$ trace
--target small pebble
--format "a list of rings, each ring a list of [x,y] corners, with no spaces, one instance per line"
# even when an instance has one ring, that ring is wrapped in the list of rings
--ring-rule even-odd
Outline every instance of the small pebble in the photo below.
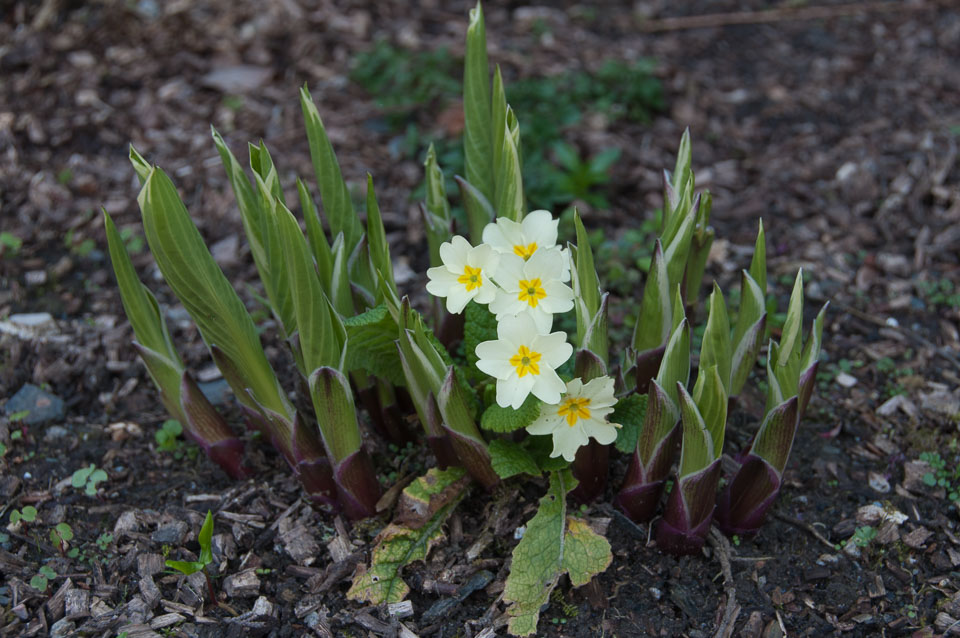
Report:
[[[836,382],[843,387],[850,388],[856,385],[858,381],[855,377],[846,373],[840,372],[836,377]]]

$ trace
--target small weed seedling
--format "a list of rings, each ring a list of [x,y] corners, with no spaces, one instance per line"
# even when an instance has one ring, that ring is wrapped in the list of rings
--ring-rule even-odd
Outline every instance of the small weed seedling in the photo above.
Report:
[[[18,254],[22,246],[22,239],[11,233],[6,231],[0,233],[0,257],[16,257]]]
[[[61,555],[65,555],[68,548],[68,542],[74,538],[74,534],[70,525],[64,522],[61,522],[51,529],[49,534],[51,541],[56,548],[60,551]]]
[[[37,511],[35,507],[31,506],[26,506],[19,510],[13,510],[10,515],[10,522],[15,524],[19,522],[30,523],[36,521],[37,515]]]
[[[86,468],[81,468],[74,472],[71,478],[71,483],[73,487],[78,489],[83,488],[85,493],[89,496],[95,496],[97,492],[97,484],[106,480],[108,477],[105,471],[97,468],[95,464],[91,464]]]
[[[165,560],[165,566],[188,576],[197,572],[202,572],[206,578],[209,594],[213,604],[219,604],[213,588],[212,582],[206,568],[213,560],[212,549],[213,517],[209,509],[198,536],[198,541],[201,551],[197,561],[183,561]]]
[[[930,487],[941,487],[945,489],[949,500],[955,502],[960,500],[960,463],[954,465],[952,470],[947,468],[947,462],[936,452],[925,452],[920,455],[920,460],[924,461],[930,465],[933,471],[926,473],[923,477],[923,482]]]
[[[864,548],[868,547],[877,535],[877,529],[868,525],[867,526],[857,527],[852,538],[854,543],[857,547]]]
[[[30,579],[30,586],[42,592],[46,592],[49,582],[56,578],[58,574],[50,567],[46,565],[40,567],[39,572]]]
[[[179,438],[182,433],[182,426],[179,421],[172,419],[168,419],[163,424],[160,429],[155,432],[155,437],[158,451],[167,452],[176,452],[179,448],[181,442]]]

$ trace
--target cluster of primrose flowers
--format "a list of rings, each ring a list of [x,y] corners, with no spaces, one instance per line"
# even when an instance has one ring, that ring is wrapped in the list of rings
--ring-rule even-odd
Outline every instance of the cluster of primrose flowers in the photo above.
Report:
[[[476,348],[478,369],[496,379],[496,400],[499,407],[518,409],[531,393],[541,401],[539,417],[525,429],[533,435],[552,435],[553,449],[551,455],[573,462],[578,448],[588,443],[590,436],[603,445],[614,443],[620,425],[606,421],[615,404],[613,379],[608,376],[595,378],[586,383],[577,377],[565,384],[556,371],[572,356],[573,350],[564,331],[551,332],[554,314],[570,311],[574,305],[574,292],[568,284],[571,279],[570,252],[557,245],[558,223],[547,210],[529,212],[520,223],[502,217],[484,227],[481,245],[473,246],[460,235],[442,244],[439,251],[443,265],[428,269],[427,291],[437,297],[445,297],[447,311],[459,315],[470,301],[486,306],[497,318],[497,339],[479,343]]]

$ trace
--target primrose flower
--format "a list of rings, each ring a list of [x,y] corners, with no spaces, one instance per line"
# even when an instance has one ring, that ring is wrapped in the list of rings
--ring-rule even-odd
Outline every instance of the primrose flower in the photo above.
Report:
[[[573,348],[566,340],[566,334],[560,331],[549,334],[540,334],[533,319],[526,315],[507,317],[498,323],[498,339],[477,344],[477,368],[497,379],[496,398],[498,406],[518,409],[530,393],[547,404],[557,403],[565,385],[554,370],[561,365],[572,355]]]
[[[489,308],[500,319],[525,313],[532,316],[540,333],[548,333],[552,326],[552,314],[568,311],[573,308],[573,290],[562,282],[562,273],[569,273],[569,262],[558,247],[539,249],[527,260],[512,254],[501,254],[498,269],[494,278],[500,288]]]
[[[581,378],[574,379],[566,384],[566,393],[561,401],[555,405],[541,404],[540,415],[533,423],[526,427],[527,432],[534,435],[543,435],[552,434],[553,448],[551,457],[563,456],[565,460],[572,462],[579,447],[587,444],[591,436],[601,444],[606,445],[614,442],[620,425],[606,422],[606,417],[613,412],[613,407],[616,401],[614,397],[614,380],[609,377],[600,377],[583,384]]]
[[[445,242],[438,248],[443,265],[427,269],[428,282],[426,286],[427,291],[436,297],[446,297],[446,306],[449,312],[456,314],[460,313],[471,299],[483,305],[489,303],[495,299],[496,287],[490,278],[498,267],[499,255],[492,247],[482,244],[473,248],[465,238],[459,235],[453,237],[450,242]]]
[[[504,217],[499,218],[485,227],[482,234],[483,243],[491,245],[499,254],[513,254],[527,261],[538,249],[547,249],[556,246],[558,233],[558,220],[554,220],[550,212],[545,210],[537,210],[529,213],[519,223]]]

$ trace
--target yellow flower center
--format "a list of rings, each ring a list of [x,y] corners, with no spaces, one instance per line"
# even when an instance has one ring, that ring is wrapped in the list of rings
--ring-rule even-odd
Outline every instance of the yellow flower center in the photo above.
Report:
[[[557,412],[558,415],[565,418],[569,426],[573,427],[579,419],[586,419],[590,418],[590,411],[587,407],[592,401],[588,398],[582,398],[572,397],[564,400],[560,405]]]
[[[537,242],[531,242],[525,246],[521,244],[514,245],[513,249],[515,254],[521,257],[525,260],[529,259],[537,249]]]
[[[518,300],[527,302],[531,307],[536,308],[540,300],[546,297],[547,295],[539,278],[535,278],[530,280],[519,280],[520,291],[518,295]]]
[[[463,284],[468,292],[473,290],[482,286],[481,267],[474,268],[468,265],[464,265],[464,273],[457,278],[458,283]]]
[[[541,353],[536,352],[531,350],[524,345],[520,345],[517,354],[510,358],[509,362],[516,368],[518,377],[523,377],[527,374],[539,375],[540,371],[538,363],[542,357]]]

